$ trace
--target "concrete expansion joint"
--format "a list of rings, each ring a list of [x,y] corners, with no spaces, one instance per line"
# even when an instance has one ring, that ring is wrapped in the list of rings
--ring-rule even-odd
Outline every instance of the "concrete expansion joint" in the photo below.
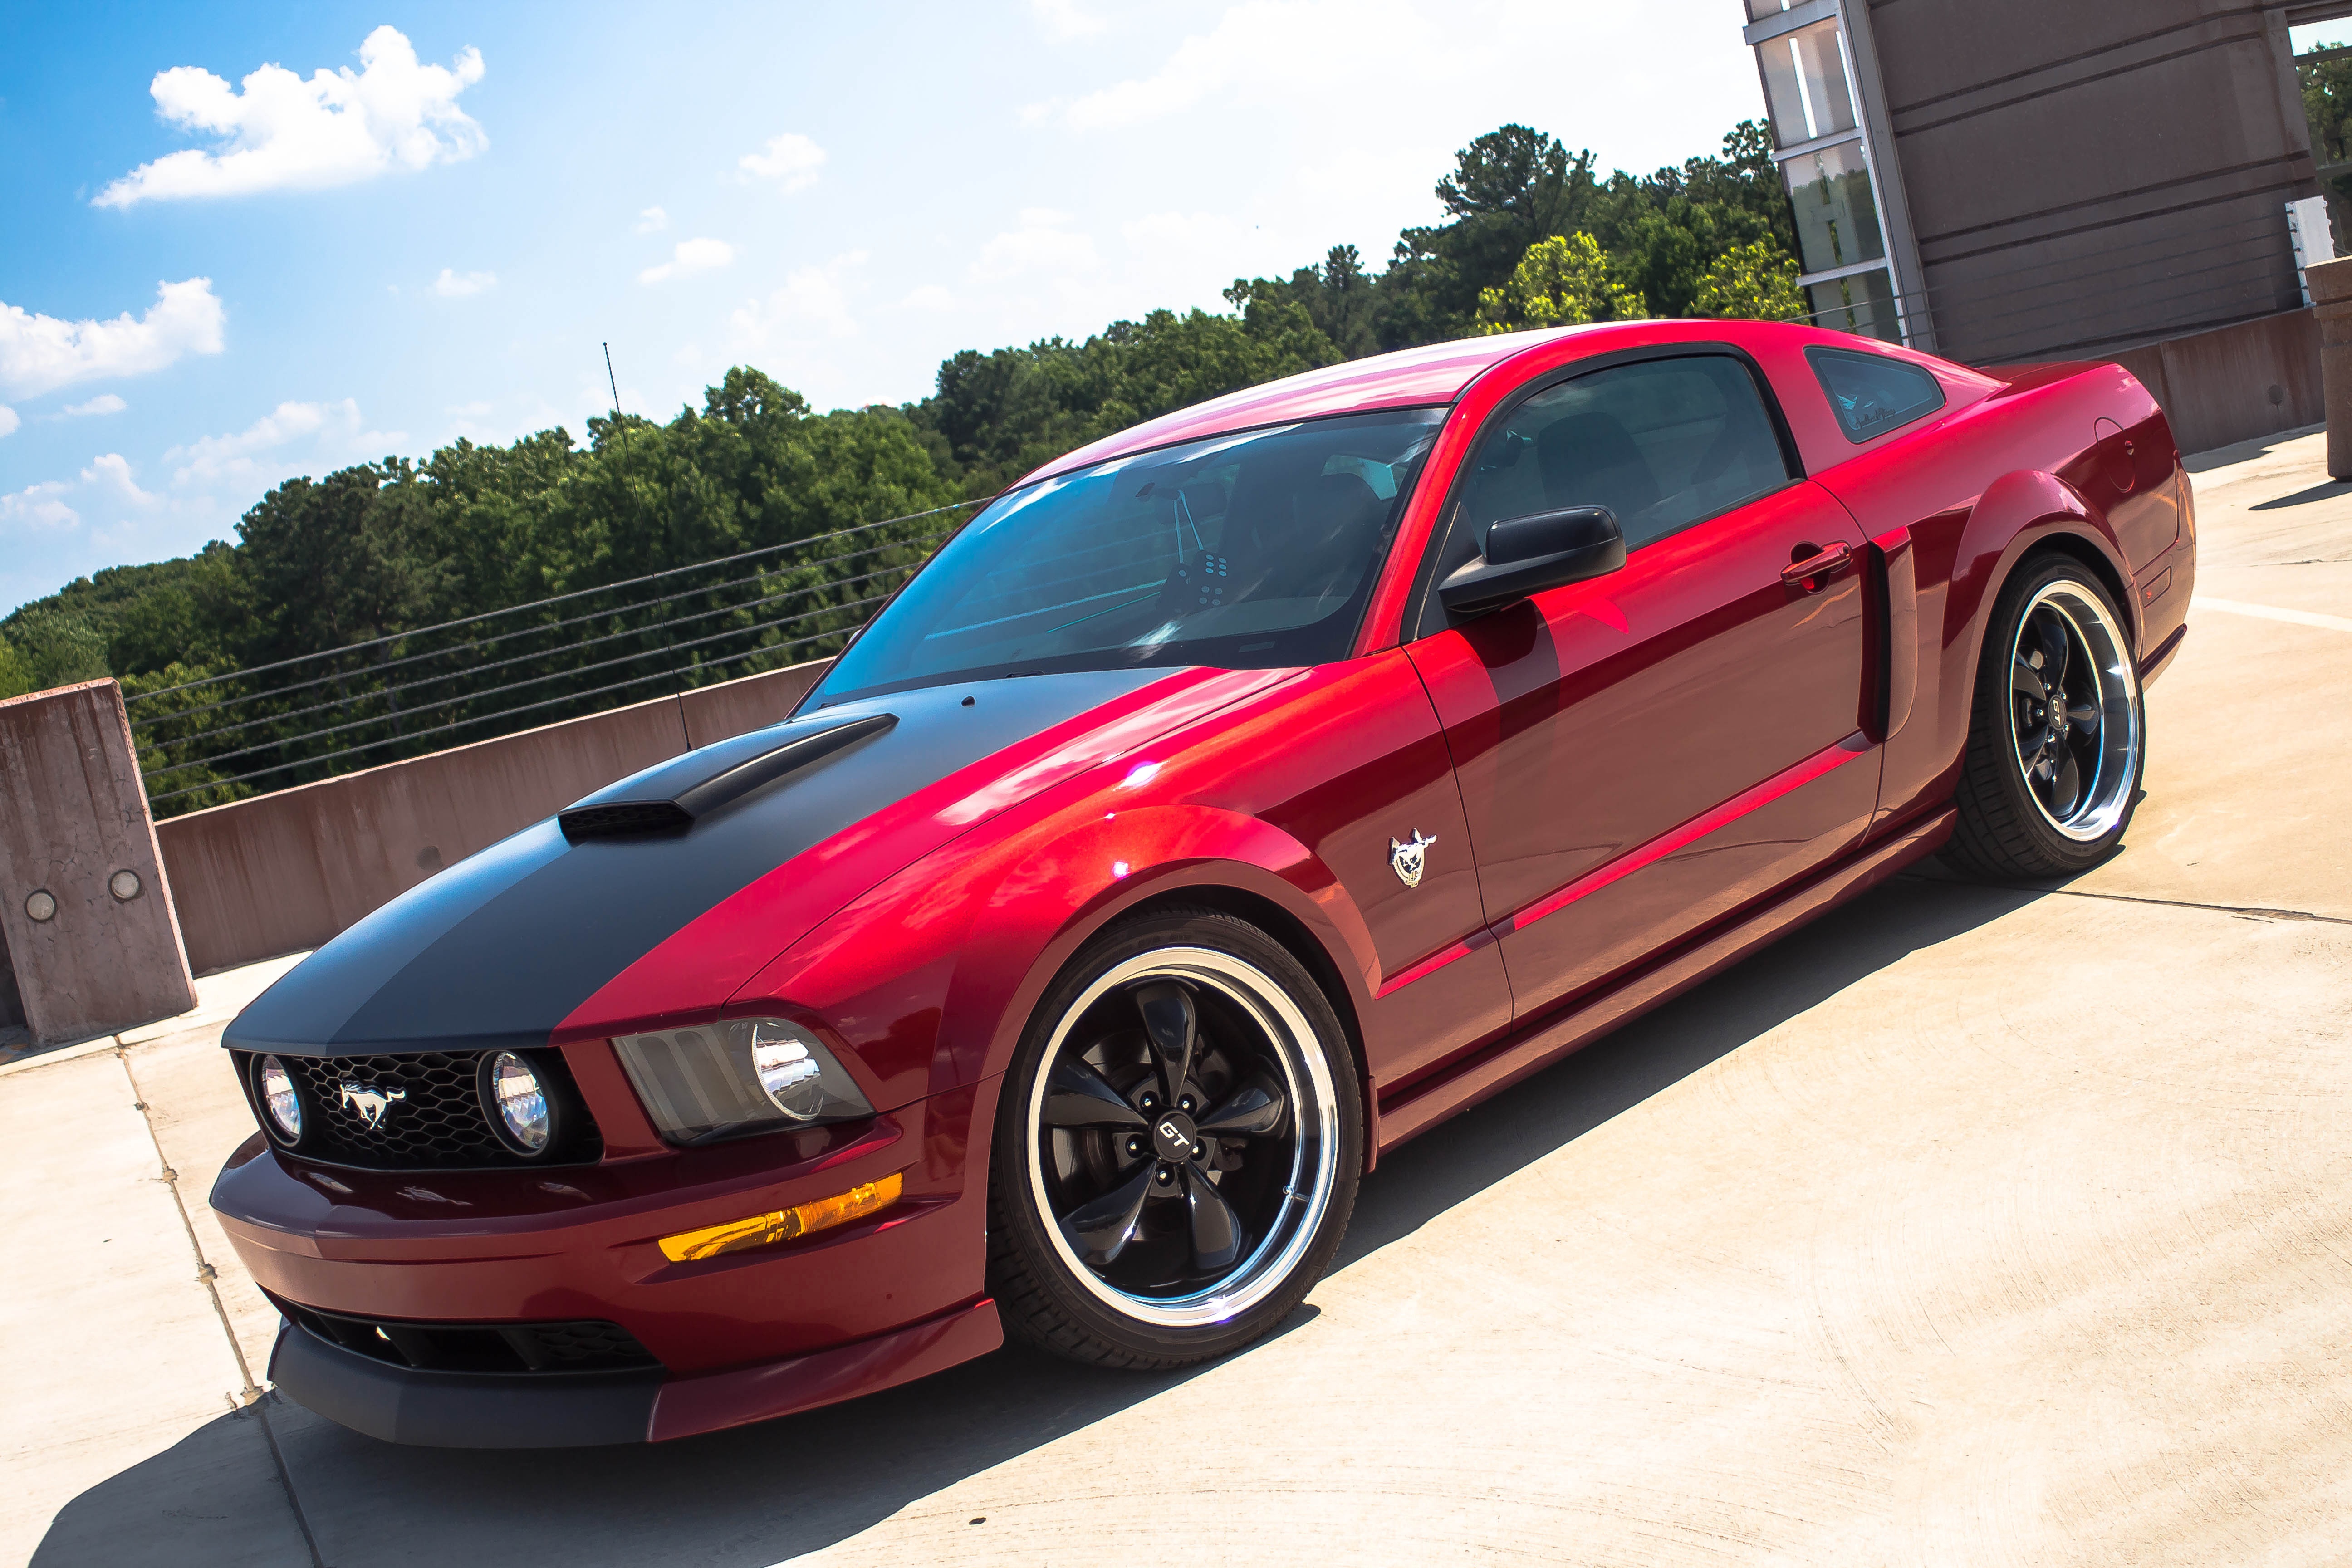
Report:
[[[221,1297],[216,1268],[205,1258],[202,1244],[188,1213],[185,1197],[179,1188],[177,1172],[169,1163],[126,1047],[115,1051],[158,1157],[161,1177],[170,1193],[196,1267],[196,1280],[203,1286],[231,1351],[241,1384],[240,1395],[248,1405],[259,1398],[263,1391],[252,1377],[251,1369]]]

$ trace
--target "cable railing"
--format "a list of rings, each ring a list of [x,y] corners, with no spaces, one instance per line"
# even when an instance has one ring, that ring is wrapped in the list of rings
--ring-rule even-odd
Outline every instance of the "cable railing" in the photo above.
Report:
[[[836,650],[984,500],[977,499],[646,574],[126,696],[151,806],[163,816],[473,740],[603,710],[614,705],[799,662]]]

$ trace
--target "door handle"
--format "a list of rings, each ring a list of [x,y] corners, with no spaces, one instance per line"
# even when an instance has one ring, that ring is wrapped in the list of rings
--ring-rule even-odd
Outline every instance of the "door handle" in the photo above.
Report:
[[[1788,586],[1810,593],[1816,591],[1832,576],[1843,569],[1852,559],[1853,552],[1849,545],[1841,542],[1810,554],[1801,555],[1780,572],[1780,579]],[[1802,551],[1807,547],[1801,545],[1798,550]]]

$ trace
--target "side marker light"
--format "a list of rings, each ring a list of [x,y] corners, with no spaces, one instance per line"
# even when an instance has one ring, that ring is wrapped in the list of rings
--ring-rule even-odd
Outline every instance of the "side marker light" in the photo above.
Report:
[[[842,1194],[737,1221],[663,1237],[657,1245],[670,1262],[697,1260],[792,1240],[871,1215],[897,1202],[903,1188],[902,1173],[894,1173],[876,1182],[863,1184]]]

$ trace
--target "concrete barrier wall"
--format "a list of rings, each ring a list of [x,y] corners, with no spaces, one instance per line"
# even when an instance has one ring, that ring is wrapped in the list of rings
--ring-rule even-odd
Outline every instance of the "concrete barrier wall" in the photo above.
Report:
[[[2326,414],[2321,375],[2318,328],[2314,311],[2305,308],[2105,356],[2123,365],[2143,383],[2164,408],[2183,452],[2205,451],[2251,438],[2322,423]]]
[[[160,865],[120,687],[110,679],[0,700],[0,962],[9,969],[9,1014],[20,1016],[37,1045],[57,1044],[114,1032],[183,1012],[195,1004],[169,883]]]
[[[155,828],[192,968],[199,974],[317,946],[409,887],[614,780],[693,748],[782,721],[826,667],[820,661],[742,679],[306,784],[162,821]]]

